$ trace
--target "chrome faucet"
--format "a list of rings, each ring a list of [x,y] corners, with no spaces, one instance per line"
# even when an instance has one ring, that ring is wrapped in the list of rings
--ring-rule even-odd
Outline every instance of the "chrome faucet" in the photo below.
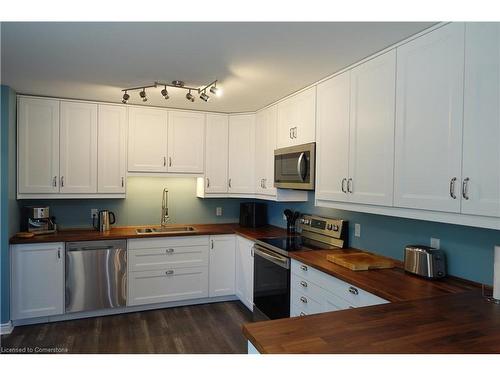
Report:
[[[161,223],[160,223],[162,227],[167,225],[168,220],[169,222],[168,207],[168,190],[166,187],[163,191],[162,200],[161,219]]]

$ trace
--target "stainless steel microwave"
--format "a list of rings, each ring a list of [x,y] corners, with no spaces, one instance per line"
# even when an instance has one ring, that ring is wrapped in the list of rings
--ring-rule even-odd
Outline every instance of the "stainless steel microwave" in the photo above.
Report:
[[[315,142],[306,144],[277,149],[274,152],[274,186],[277,188],[284,188],[302,190],[314,190],[315,168]]]

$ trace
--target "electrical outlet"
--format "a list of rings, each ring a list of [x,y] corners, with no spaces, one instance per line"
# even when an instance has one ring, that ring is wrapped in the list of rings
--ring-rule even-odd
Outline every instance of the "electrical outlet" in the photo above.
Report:
[[[222,207],[216,207],[216,216],[222,216]]]
[[[440,249],[440,239],[434,238],[431,237],[430,240],[430,245],[431,247],[436,249]]]
[[[99,209],[95,208],[94,208],[92,209],[91,210],[91,218],[95,218],[93,217],[97,218],[98,213]]]
[[[355,237],[361,237],[360,231],[361,233],[361,227],[359,223],[355,223]]]

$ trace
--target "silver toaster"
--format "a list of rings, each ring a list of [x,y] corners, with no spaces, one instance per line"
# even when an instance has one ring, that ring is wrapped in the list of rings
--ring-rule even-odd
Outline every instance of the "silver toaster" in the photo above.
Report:
[[[404,265],[405,271],[424,277],[433,279],[438,278],[446,277],[446,258],[444,252],[441,250],[435,249],[431,247],[418,245],[410,245],[405,247],[405,254]]]

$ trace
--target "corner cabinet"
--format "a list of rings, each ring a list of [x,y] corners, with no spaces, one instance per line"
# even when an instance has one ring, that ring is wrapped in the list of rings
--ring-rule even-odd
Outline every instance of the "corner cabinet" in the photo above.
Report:
[[[277,104],[277,148],[289,147],[290,146],[315,142],[316,108],[316,85],[290,97]]]
[[[167,136],[168,132],[167,128],[168,116],[168,112],[162,109],[129,107],[128,112],[129,117],[128,136],[128,172],[167,172]]]
[[[44,243],[42,244],[10,245],[11,270],[11,319],[15,320],[64,314],[64,243]]]
[[[253,249],[254,243],[247,239],[236,235],[236,289],[235,291],[237,296],[240,300],[249,310],[253,311],[253,299],[254,267]]]
[[[227,115],[207,114],[206,119],[205,159],[205,170],[204,191],[207,193],[227,193],[228,189],[228,154],[229,120]]]
[[[463,108],[464,46],[464,23],[451,23],[397,48],[397,58],[395,160],[394,203],[397,207],[412,208],[459,213],[460,208],[461,157]]]
[[[209,262],[209,297],[215,297],[233,295],[235,294],[235,276],[236,254],[236,241],[234,235],[219,235],[210,237]]]

